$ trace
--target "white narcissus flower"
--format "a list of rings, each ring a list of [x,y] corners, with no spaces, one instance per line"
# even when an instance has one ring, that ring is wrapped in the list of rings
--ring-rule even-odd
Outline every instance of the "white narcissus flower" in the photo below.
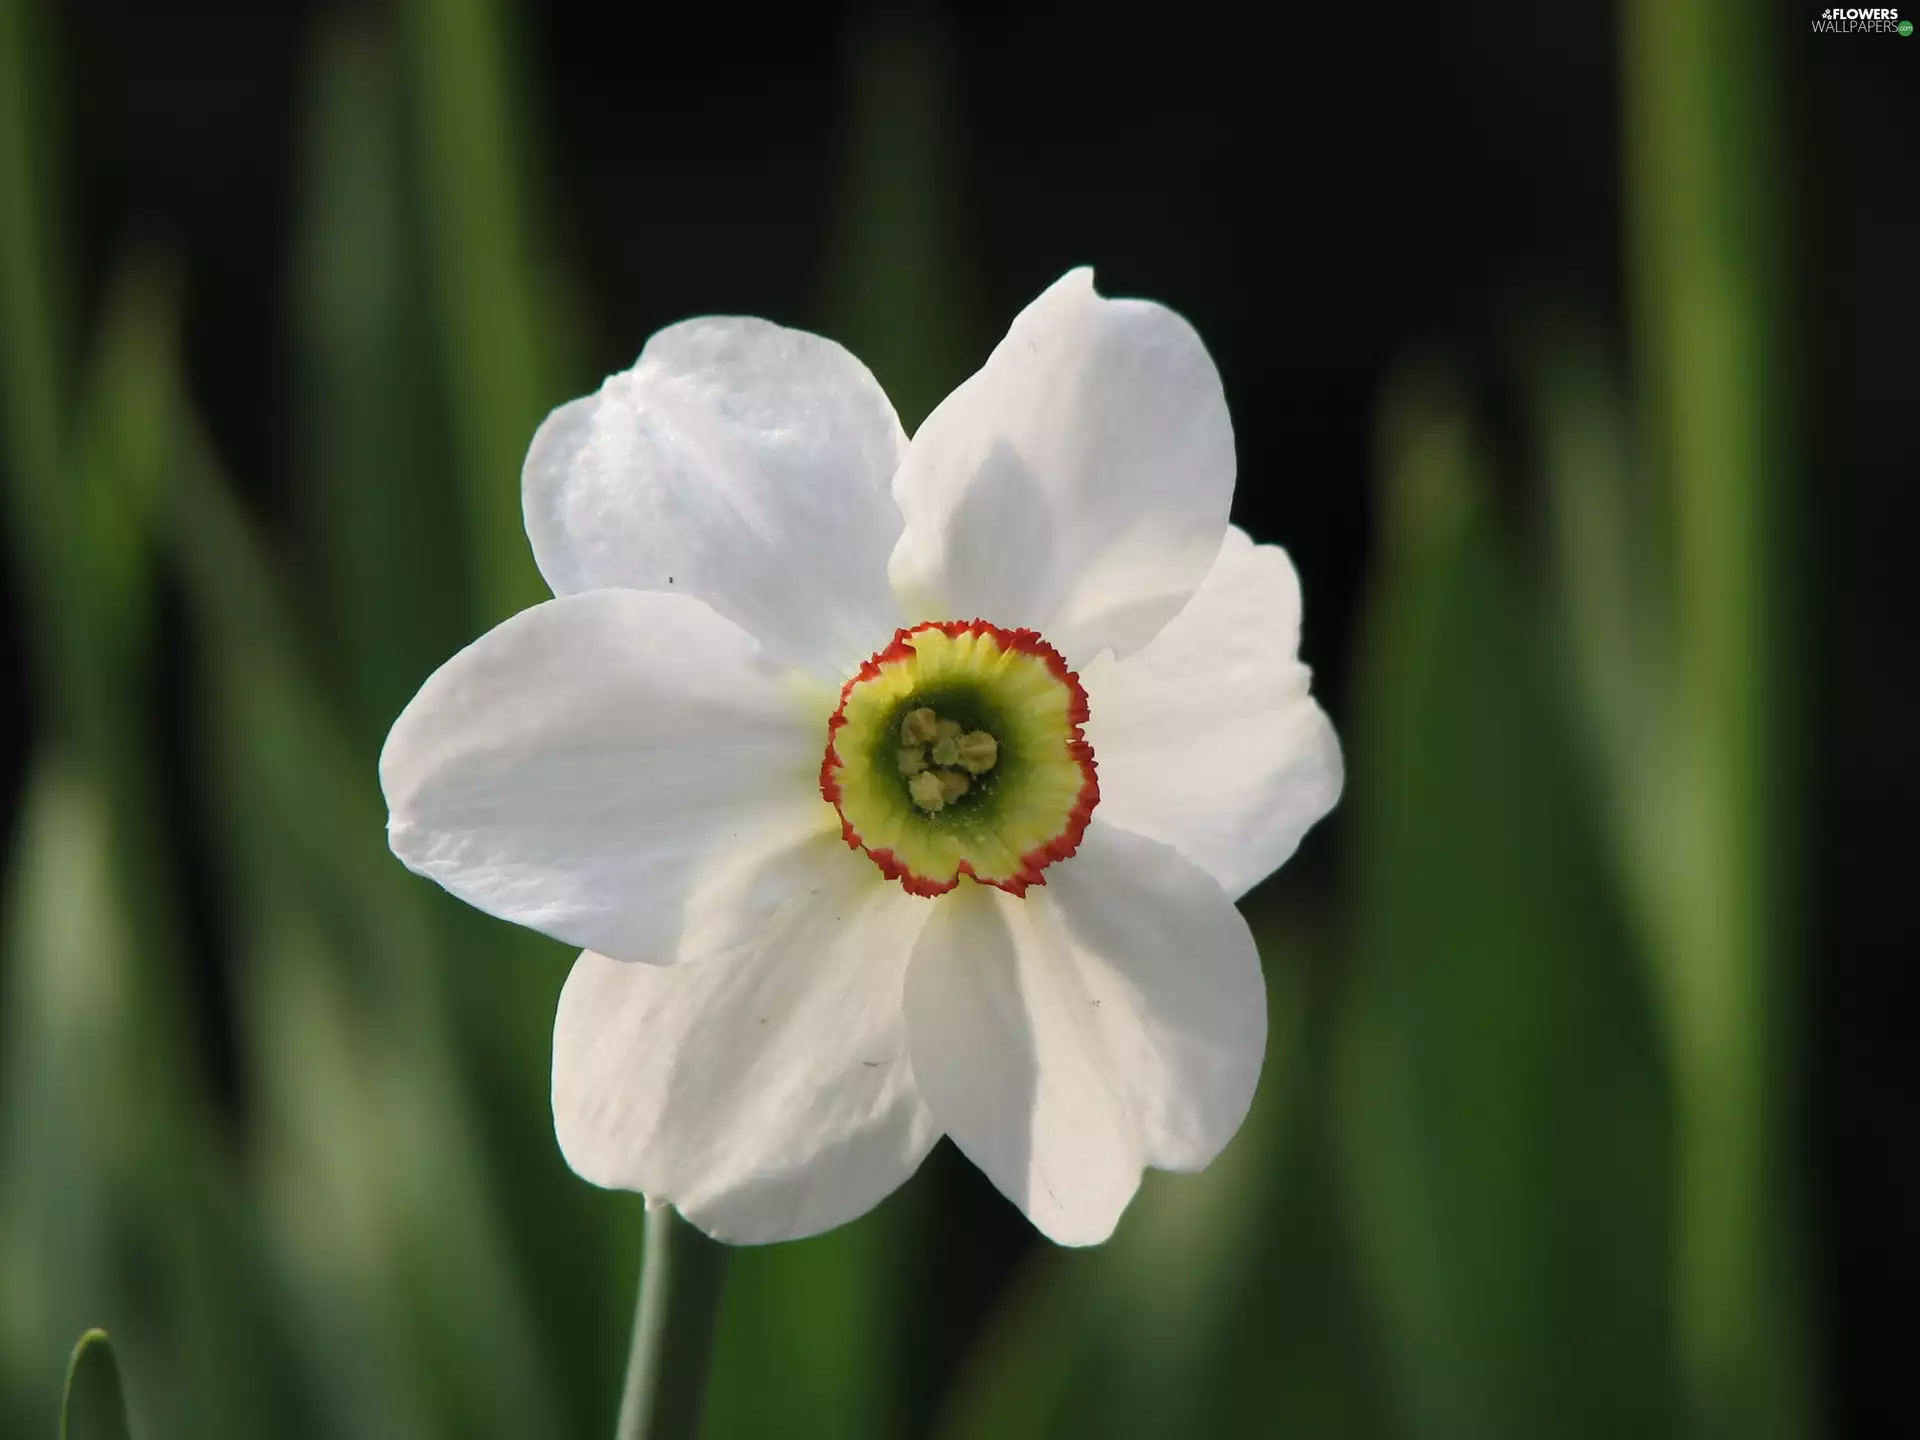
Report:
[[[1076,1245],[1108,1237],[1147,1167],[1203,1168],[1243,1122],[1263,1059],[1267,1016],[1258,953],[1234,901],[1287,858],[1341,790],[1340,750],[1297,658],[1301,596],[1287,555],[1228,525],[1235,452],[1219,376],[1193,328],[1162,305],[1097,296],[1089,270],[1074,270],[1027,307],[983,367],[940,405],[910,443],[874,377],[835,342],[752,318],[693,319],[655,334],[633,368],[552,414],[535,435],[524,471],[525,526],[554,598],[499,625],[437,670],[395,723],[379,762],[393,851],[409,866],[479,908],[581,947],[555,1020],[552,1098],[560,1148],[582,1177],[670,1204],[716,1238],[753,1243],[815,1234],[859,1216],[907,1179],[943,1132],[1052,1239]]]

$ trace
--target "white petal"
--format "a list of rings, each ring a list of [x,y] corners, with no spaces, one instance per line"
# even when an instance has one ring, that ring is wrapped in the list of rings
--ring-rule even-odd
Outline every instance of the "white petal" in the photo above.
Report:
[[[1096,816],[1077,855],[1048,869],[1047,884],[1021,899],[968,883],[940,901],[915,950],[906,985],[906,1014],[915,1075],[936,1119],[968,1157],[1049,1236],[1067,1245],[1106,1239],[1137,1187],[1142,1165],[1191,1170],[1207,1164],[1238,1128],[1249,1107],[1263,1057],[1266,1032],[1265,994],[1255,947],[1246,923],[1214,882],[1165,846],[1105,825]]]
[[[556,1132],[569,1165],[595,1184],[641,1191],[656,1203],[671,1203],[708,1234],[743,1244],[817,1234],[863,1214],[911,1175],[940,1133],[915,1088],[902,1019],[901,990],[908,954],[932,907],[885,880],[866,857],[849,851],[835,834],[814,840],[795,853],[801,883],[735,954],[673,969],[627,965],[587,952],[577,962],[562,993],[555,1027],[553,1093]]]
[[[1301,606],[1297,577],[1283,549],[1254,543],[1235,526],[1222,544],[1218,560],[1190,602],[1145,649],[1121,661],[1104,655],[1080,672],[1091,715],[1084,729],[1099,766],[1102,817],[1114,825],[1170,844],[1216,879],[1236,899],[1290,857],[1309,828],[1332,808],[1341,793],[1343,772],[1338,741],[1327,718],[1309,694],[1310,671],[1297,660]]]
[[[535,436],[522,474],[525,521],[539,567],[556,595],[615,586],[690,594],[746,629],[776,658],[840,678],[888,639],[901,618],[886,579],[886,562],[902,526],[889,486],[907,442],[885,393],[860,361],[830,340],[756,319],[704,317],[672,326],[653,335],[633,368],[608,378],[597,393],[554,410]]]
[[[663,963],[701,953],[702,945],[680,943],[688,898],[714,886],[739,899],[748,893],[731,877],[778,833],[815,832],[832,818],[816,787],[827,710],[817,694],[807,706],[741,629],[691,598],[607,589],[554,600],[517,615],[457,654],[430,678],[394,724],[379,761],[393,851],[411,868],[488,913],[604,953]]]
[[[1227,519],[1235,475],[1233,437],[1219,375],[1193,328],[1173,311],[1148,301],[1103,299],[1094,292],[1091,270],[1080,269],[1058,281],[1022,312],[983,368],[944,400],[916,434],[893,487],[906,522],[889,571],[913,618],[983,618],[999,624],[1034,626],[1076,664],[1109,646],[1124,654],[1146,643],[1178,611],[1213,563]]]

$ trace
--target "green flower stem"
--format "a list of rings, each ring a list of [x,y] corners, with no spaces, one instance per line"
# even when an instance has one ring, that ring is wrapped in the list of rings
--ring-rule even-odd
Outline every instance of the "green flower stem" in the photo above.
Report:
[[[705,1237],[666,1206],[647,1210],[644,1248],[632,1344],[615,1440],[691,1440],[699,1434],[711,1349],[726,1258],[725,1247]]]

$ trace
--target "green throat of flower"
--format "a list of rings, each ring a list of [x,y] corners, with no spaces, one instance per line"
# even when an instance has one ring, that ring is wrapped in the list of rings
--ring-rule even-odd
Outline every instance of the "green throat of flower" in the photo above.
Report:
[[[1033,631],[1007,630],[977,621],[933,622],[900,632],[847,682],[832,719],[821,777],[822,794],[840,811],[844,837],[911,893],[930,897],[955,888],[961,874],[1020,896],[1048,864],[1073,854],[1099,795],[1093,755],[1080,729],[1087,717],[1086,695],[1060,655]]]

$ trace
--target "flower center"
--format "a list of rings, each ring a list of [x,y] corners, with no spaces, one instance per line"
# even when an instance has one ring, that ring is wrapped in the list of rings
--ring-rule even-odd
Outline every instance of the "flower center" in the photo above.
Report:
[[[846,684],[830,724],[820,789],[841,814],[844,838],[915,895],[934,896],[955,888],[961,874],[1020,896],[1048,864],[1074,854],[1099,795],[1093,754],[1080,729],[1088,716],[1085,692],[1058,652],[1031,630],[1007,630],[976,620],[927,623],[897,632],[891,644],[871,657]]]

